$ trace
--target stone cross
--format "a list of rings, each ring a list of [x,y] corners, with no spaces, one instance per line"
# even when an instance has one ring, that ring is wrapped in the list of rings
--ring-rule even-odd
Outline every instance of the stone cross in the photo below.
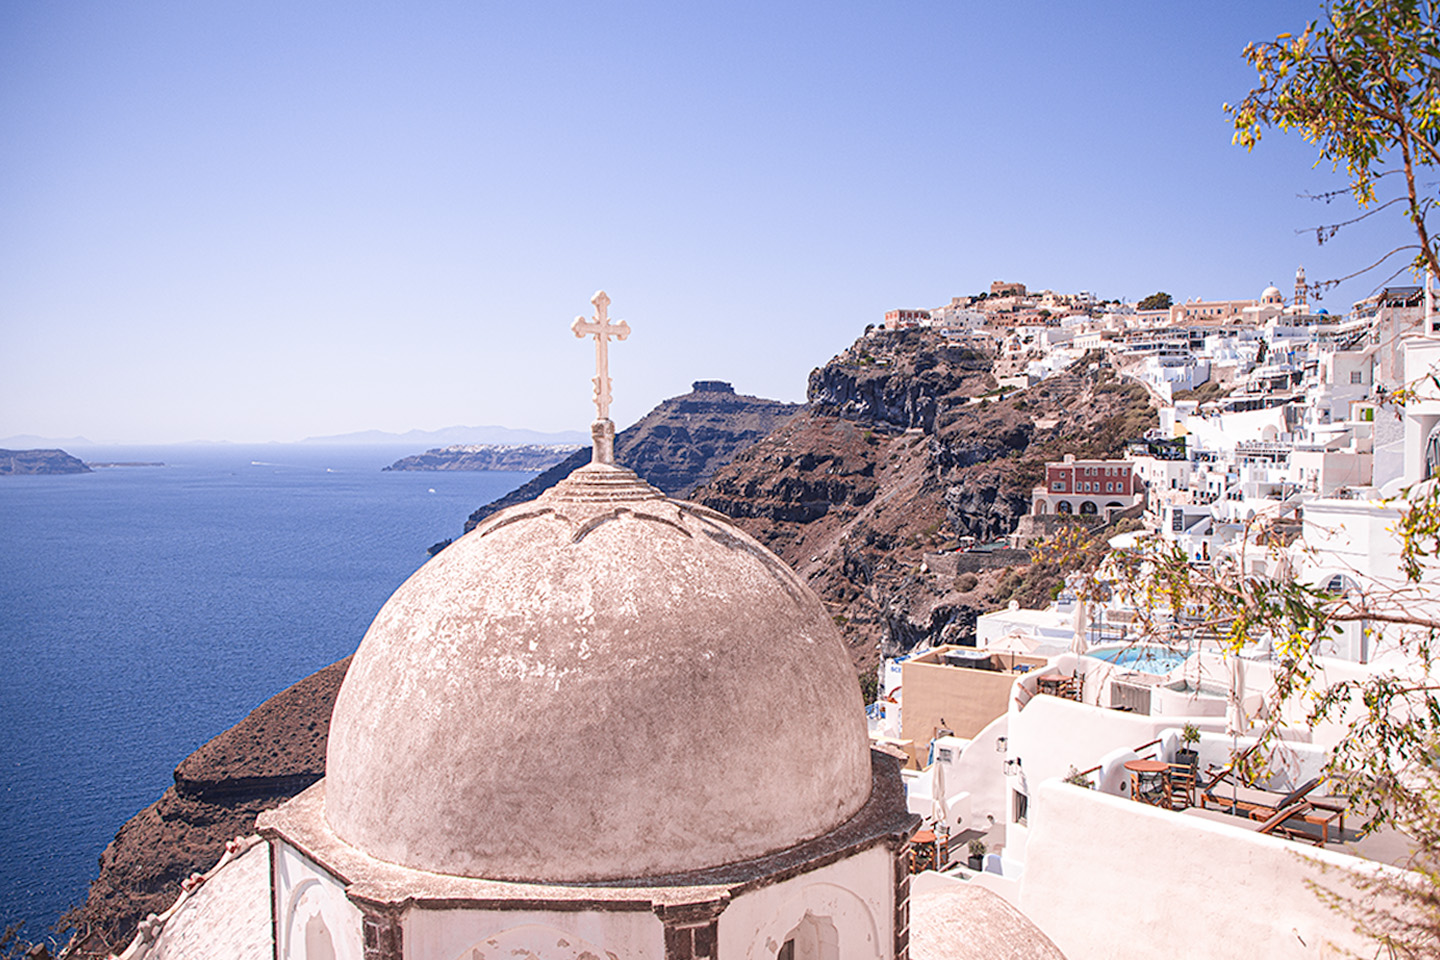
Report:
[[[596,316],[590,320],[578,315],[570,327],[577,338],[594,335],[596,343],[596,375],[593,380],[594,386],[594,400],[597,411],[597,421],[608,421],[611,397],[608,370],[608,341],[611,336],[622,341],[628,337],[631,328],[623,320],[612,325],[608,319],[608,307],[611,301],[607,294],[601,289],[590,299],[596,310]]]

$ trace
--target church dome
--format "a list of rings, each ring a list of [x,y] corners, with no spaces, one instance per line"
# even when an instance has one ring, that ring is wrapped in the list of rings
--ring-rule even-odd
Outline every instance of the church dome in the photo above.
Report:
[[[385,604],[362,641],[336,702],[329,735],[325,815],[340,839],[378,859],[436,873],[510,880],[582,882],[665,876],[753,858],[826,833],[852,817],[868,799],[871,781],[868,743],[854,671],[829,615],[789,567],[721,515],[694,504],[671,500],[624,468],[592,463],[532,502],[495,514],[417,571]]]
[[[1283,303],[1283,294],[1276,286],[1270,285],[1265,288],[1261,295],[1260,302],[1263,304],[1278,304]]]

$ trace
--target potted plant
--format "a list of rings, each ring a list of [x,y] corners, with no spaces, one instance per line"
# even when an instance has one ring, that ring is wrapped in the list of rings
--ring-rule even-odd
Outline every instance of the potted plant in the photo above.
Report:
[[[1182,747],[1176,751],[1176,763],[1180,765],[1189,766],[1193,772],[1198,769],[1199,754],[1196,746],[1200,739],[1200,730],[1193,722],[1187,722],[1182,728],[1180,736]]]
[[[981,840],[977,838],[969,841],[968,846],[968,865],[973,870],[980,871],[983,867],[983,859],[987,851],[987,845]]]
[[[1063,782],[1089,789],[1094,789],[1094,785],[1088,775],[1080,773],[1074,765],[1070,765],[1067,773],[1063,779]]]

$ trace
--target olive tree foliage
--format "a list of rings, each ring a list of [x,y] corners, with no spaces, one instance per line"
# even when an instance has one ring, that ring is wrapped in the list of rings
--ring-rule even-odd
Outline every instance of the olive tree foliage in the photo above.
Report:
[[[1440,197],[1430,171],[1440,168],[1440,0],[1334,0],[1323,19],[1309,23],[1298,35],[1282,33],[1273,41],[1249,44],[1244,53],[1259,75],[1259,84],[1237,105],[1225,105],[1237,144],[1253,150],[1267,128],[1295,131],[1318,149],[1319,159],[1346,173],[1351,195],[1366,212],[1353,220],[1316,229],[1322,243],[1342,227],[1392,206],[1401,206],[1419,242],[1392,249],[1372,267],[1401,252],[1415,252],[1411,265],[1418,272],[1427,268],[1440,277],[1440,245],[1427,219]],[[1404,186],[1392,191],[1380,184],[1398,177]]]
[[[1384,873],[1356,873],[1348,877],[1348,886],[1358,888],[1359,896],[1350,890],[1340,891],[1315,882],[1310,885],[1322,901],[1354,922],[1356,931],[1374,940],[1385,956],[1410,960],[1440,956],[1440,778],[1434,769],[1418,771],[1413,790],[1398,818],[1418,847],[1406,866],[1414,875],[1398,880]]]

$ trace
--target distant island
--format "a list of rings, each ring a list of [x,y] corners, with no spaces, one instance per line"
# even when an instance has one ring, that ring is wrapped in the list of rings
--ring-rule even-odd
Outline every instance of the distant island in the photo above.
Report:
[[[45,475],[74,474],[91,472],[90,468],[81,460],[59,449],[14,450],[0,449],[0,475]]]
[[[491,471],[543,471],[563,461],[583,448],[577,444],[459,444],[429,450],[425,453],[403,458],[384,468],[385,471],[438,471],[442,470]]]
[[[555,432],[547,432],[490,425],[484,426],[462,426],[458,425],[435,430],[423,430],[413,429],[403,433],[395,433],[373,430],[337,435],[305,437],[302,443],[407,445],[412,449],[422,447],[431,448],[462,444],[527,445],[543,445],[569,443],[590,443],[589,433],[570,430]]]

